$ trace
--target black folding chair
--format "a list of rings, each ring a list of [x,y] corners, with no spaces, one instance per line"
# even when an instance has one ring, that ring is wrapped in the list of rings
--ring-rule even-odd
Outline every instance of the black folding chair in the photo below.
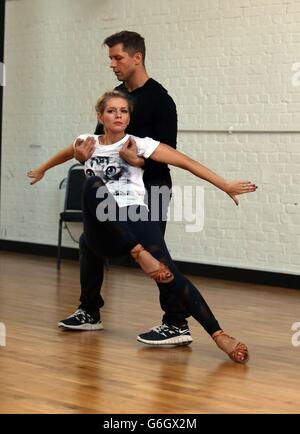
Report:
[[[58,235],[57,263],[57,269],[60,270],[61,256],[61,248],[62,234],[63,222],[65,225],[68,230],[66,223],[69,222],[83,222],[82,211],[82,204],[81,200],[83,184],[86,178],[83,165],[79,164],[74,164],[69,169],[67,177],[60,182],[59,189],[61,189],[66,184],[66,188],[64,204],[64,210],[60,213]]]

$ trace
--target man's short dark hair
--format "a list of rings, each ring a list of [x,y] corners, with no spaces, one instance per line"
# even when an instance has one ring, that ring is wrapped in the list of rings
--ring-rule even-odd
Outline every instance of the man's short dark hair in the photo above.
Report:
[[[108,37],[104,40],[103,45],[107,45],[110,48],[122,42],[124,51],[125,51],[132,56],[139,51],[142,55],[143,63],[144,65],[145,61],[146,51],[144,38],[139,34],[135,32],[129,31],[122,31],[112,35]]]

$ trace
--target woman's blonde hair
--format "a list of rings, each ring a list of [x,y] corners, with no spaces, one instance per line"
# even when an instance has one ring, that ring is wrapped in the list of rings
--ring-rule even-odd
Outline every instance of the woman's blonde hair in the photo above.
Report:
[[[95,111],[102,114],[108,101],[112,98],[121,98],[127,101],[129,110],[130,115],[131,114],[133,110],[133,104],[130,98],[126,95],[119,91],[116,90],[110,91],[104,93],[103,95],[99,97],[95,105]]]

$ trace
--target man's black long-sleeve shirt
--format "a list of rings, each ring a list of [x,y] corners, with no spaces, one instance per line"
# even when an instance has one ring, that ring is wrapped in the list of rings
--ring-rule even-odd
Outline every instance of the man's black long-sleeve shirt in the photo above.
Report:
[[[130,122],[126,130],[127,133],[140,137],[149,137],[176,148],[177,128],[177,116],[176,105],[164,87],[154,79],[150,78],[143,86],[129,92],[123,83],[115,88],[115,89],[129,96],[133,102],[133,112],[131,116]],[[153,185],[171,185],[171,180],[167,164],[158,163],[150,159],[146,159],[144,169],[144,182],[147,187]],[[94,134],[103,134],[103,126],[98,123]]]

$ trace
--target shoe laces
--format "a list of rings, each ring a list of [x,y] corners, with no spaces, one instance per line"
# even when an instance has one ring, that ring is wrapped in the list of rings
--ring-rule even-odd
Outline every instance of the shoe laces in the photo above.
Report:
[[[154,331],[160,334],[164,334],[165,336],[165,332],[167,332],[173,334],[176,332],[173,330],[174,326],[170,326],[167,324],[164,323],[160,325],[153,328],[151,329]]]
[[[87,320],[91,320],[92,318],[90,314],[84,310],[82,309],[78,309],[68,318],[74,317],[79,320],[82,321],[82,320],[86,321]]]

